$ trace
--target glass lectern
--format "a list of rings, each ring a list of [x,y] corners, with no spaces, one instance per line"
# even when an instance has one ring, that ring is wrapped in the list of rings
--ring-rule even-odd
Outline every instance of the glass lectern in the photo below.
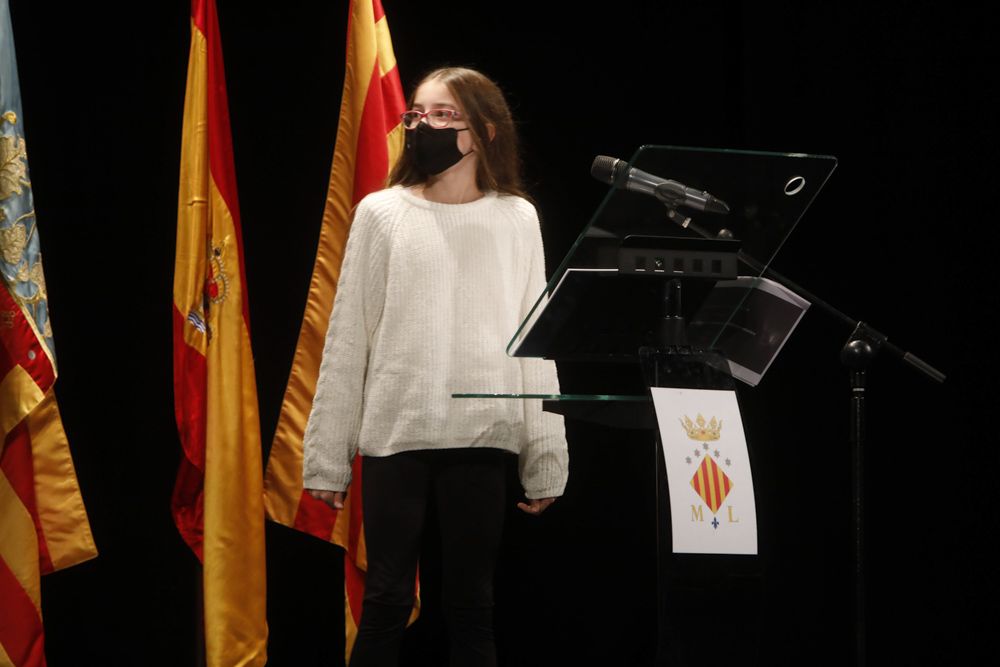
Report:
[[[566,367],[583,368],[592,381],[583,383],[590,390],[555,395],[493,394],[487,386],[478,394],[454,394],[454,399],[544,399],[544,409],[574,418],[624,428],[657,430],[649,386],[669,386],[708,389],[733,389],[734,381],[725,354],[726,342],[738,337],[744,347],[756,338],[774,337],[773,330],[748,331],[746,311],[761,300],[748,298],[753,290],[727,291],[724,298],[712,298],[708,314],[698,310],[717,282],[739,277],[741,286],[758,282],[836,166],[835,157],[667,146],[642,146],[628,162],[613,161],[612,186],[510,341],[506,352],[512,356],[541,357],[561,362],[560,375],[566,390]],[[659,523],[666,520],[663,457],[657,444],[657,534],[660,613],[658,657],[666,660],[671,636],[684,635],[683,620],[668,623],[663,593],[672,575],[663,570],[671,530]],[[602,383],[612,367],[627,368],[643,382],[630,391]],[[698,199],[724,203],[698,210]],[[687,570],[688,581],[707,570]],[[681,195],[695,193],[688,201]]]

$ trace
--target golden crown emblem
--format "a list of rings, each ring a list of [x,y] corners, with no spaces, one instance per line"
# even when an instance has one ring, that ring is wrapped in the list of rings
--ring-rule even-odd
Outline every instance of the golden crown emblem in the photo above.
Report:
[[[683,419],[679,420],[686,432],[689,438],[698,441],[712,441],[720,439],[721,435],[722,422],[714,417],[707,423],[705,419],[701,414],[698,414],[696,420],[692,421],[686,414]]]

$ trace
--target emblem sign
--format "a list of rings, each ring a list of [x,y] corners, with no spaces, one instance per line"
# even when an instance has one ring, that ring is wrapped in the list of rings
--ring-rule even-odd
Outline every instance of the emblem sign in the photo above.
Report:
[[[757,539],[755,503],[749,457],[735,392],[729,391],[664,388],[652,388],[666,467],[672,520],[673,552],[681,553],[757,554]]]

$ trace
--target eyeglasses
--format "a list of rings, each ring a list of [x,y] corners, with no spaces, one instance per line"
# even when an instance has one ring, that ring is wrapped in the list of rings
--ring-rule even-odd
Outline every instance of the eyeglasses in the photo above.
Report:
[[[412,130],[417,128],[422,120],[426,118],[429,125],[433,128],[440,129],[448,127],[453,121],[462,119],[462,114],[458,111],[451,109],[443,108],[439,108],[424,112],[416,110],[410,110],[400,115],[405,129]]]

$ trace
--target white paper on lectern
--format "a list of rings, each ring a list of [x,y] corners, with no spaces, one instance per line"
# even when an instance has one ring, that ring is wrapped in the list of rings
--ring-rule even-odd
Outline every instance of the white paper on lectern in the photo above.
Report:
[[[757,554],[757,531],[754,490],[746,440],[735,391],[657,388],[651,390],[658,421],[668,480],[674,553],[729,554]]]

